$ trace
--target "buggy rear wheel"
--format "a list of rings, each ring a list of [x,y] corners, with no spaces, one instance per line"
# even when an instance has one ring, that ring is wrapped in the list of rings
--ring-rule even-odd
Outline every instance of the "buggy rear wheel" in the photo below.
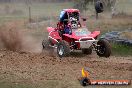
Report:
[[[102,39],[97,42],[98,47],[97,45],[97,51],[96,51],[98,56],[103,57],[109,57],[111,54],[111,49],[110,45],[108,41],[104,39]]]
[[[68,42],[62,40],[62,41],[59,42],[57,48],[57,53],[59,57],[62,57],[69,56],[70,52],[70,48]]]

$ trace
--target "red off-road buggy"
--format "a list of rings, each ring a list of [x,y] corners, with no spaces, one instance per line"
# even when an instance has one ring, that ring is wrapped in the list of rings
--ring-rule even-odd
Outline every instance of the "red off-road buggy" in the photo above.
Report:
[[[44,40],[43,41],[42,43],[43,49],[50,46],[51,47],[57,48],[57,53],[59,57],[62,57],[70,55],[70,52],[74,50],[82,50],[82,53],[87,54],[91,54],[93,50],[96,51],[97,55],[101,57],[109,57],[111,53],[111,50],[110,45],[107,40],[102,39],[98,40],[97,39],[100,33],[100,31],[96,31],[92,32],[88,31],[88,30],[82,23],[87,20],[85,19],[80,17],[80,13],[78,9],[65,9],[61,12],[60,17],[60,19],[58,23],[56,28],[51,27],[47,27],[48,33],[49,33],[48,38],[48,42]]]

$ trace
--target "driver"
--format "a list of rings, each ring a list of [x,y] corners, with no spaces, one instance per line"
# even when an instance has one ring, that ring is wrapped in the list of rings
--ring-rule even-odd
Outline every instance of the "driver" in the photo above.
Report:
[[[65,25],[64,32],[66,34],[72,34],[70,25],[68,24],[69,25]]]

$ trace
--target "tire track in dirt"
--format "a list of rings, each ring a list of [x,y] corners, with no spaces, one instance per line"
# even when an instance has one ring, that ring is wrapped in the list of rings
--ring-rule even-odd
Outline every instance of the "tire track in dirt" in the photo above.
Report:
[[[19,82],[29,80],[27,81],[34,82],[34,83],[46,80],[64,80],[65,78],[68,79],[77,80],[81,75],[81,68],[84,67],[89,69],[90,73],[90,77],[94,79],[117,79],[115,78],[122,79],[128,79],[132,80],[132,68],[131,70],[132,65],[132,61],[125,59],[120,59],[120,57],[115,57],[117,60],[118,61],[113,61],[111,60],[113,57],[107,58],[107,60],[104,58],[99,58],[99,57],[95,55],[85,56],[81,58],[79,57],[68,57],[60,59],[55,56],[51,55],[50,57],[49,52],[45,51],[43,51],[45,52],[40,54],[30,53],[21,53],[10,51],[4,50],[6,51],[1,50],[0,53],[0,68],[1,70],[0,75],[6,77],[3,79],[12,79],[10,78],[11,76],[14,80],[12,81],[16,81]],[[120,61],[120,60],[126,62],[124,63],[117,62]]]

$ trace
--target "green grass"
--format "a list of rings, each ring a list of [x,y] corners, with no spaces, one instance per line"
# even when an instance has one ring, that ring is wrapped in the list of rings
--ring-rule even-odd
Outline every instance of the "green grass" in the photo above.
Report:
[[[132,47],[130,46],[123,45],[115,44],[111,44],[112,46],[112,54],[116,56],[132,56]]]

